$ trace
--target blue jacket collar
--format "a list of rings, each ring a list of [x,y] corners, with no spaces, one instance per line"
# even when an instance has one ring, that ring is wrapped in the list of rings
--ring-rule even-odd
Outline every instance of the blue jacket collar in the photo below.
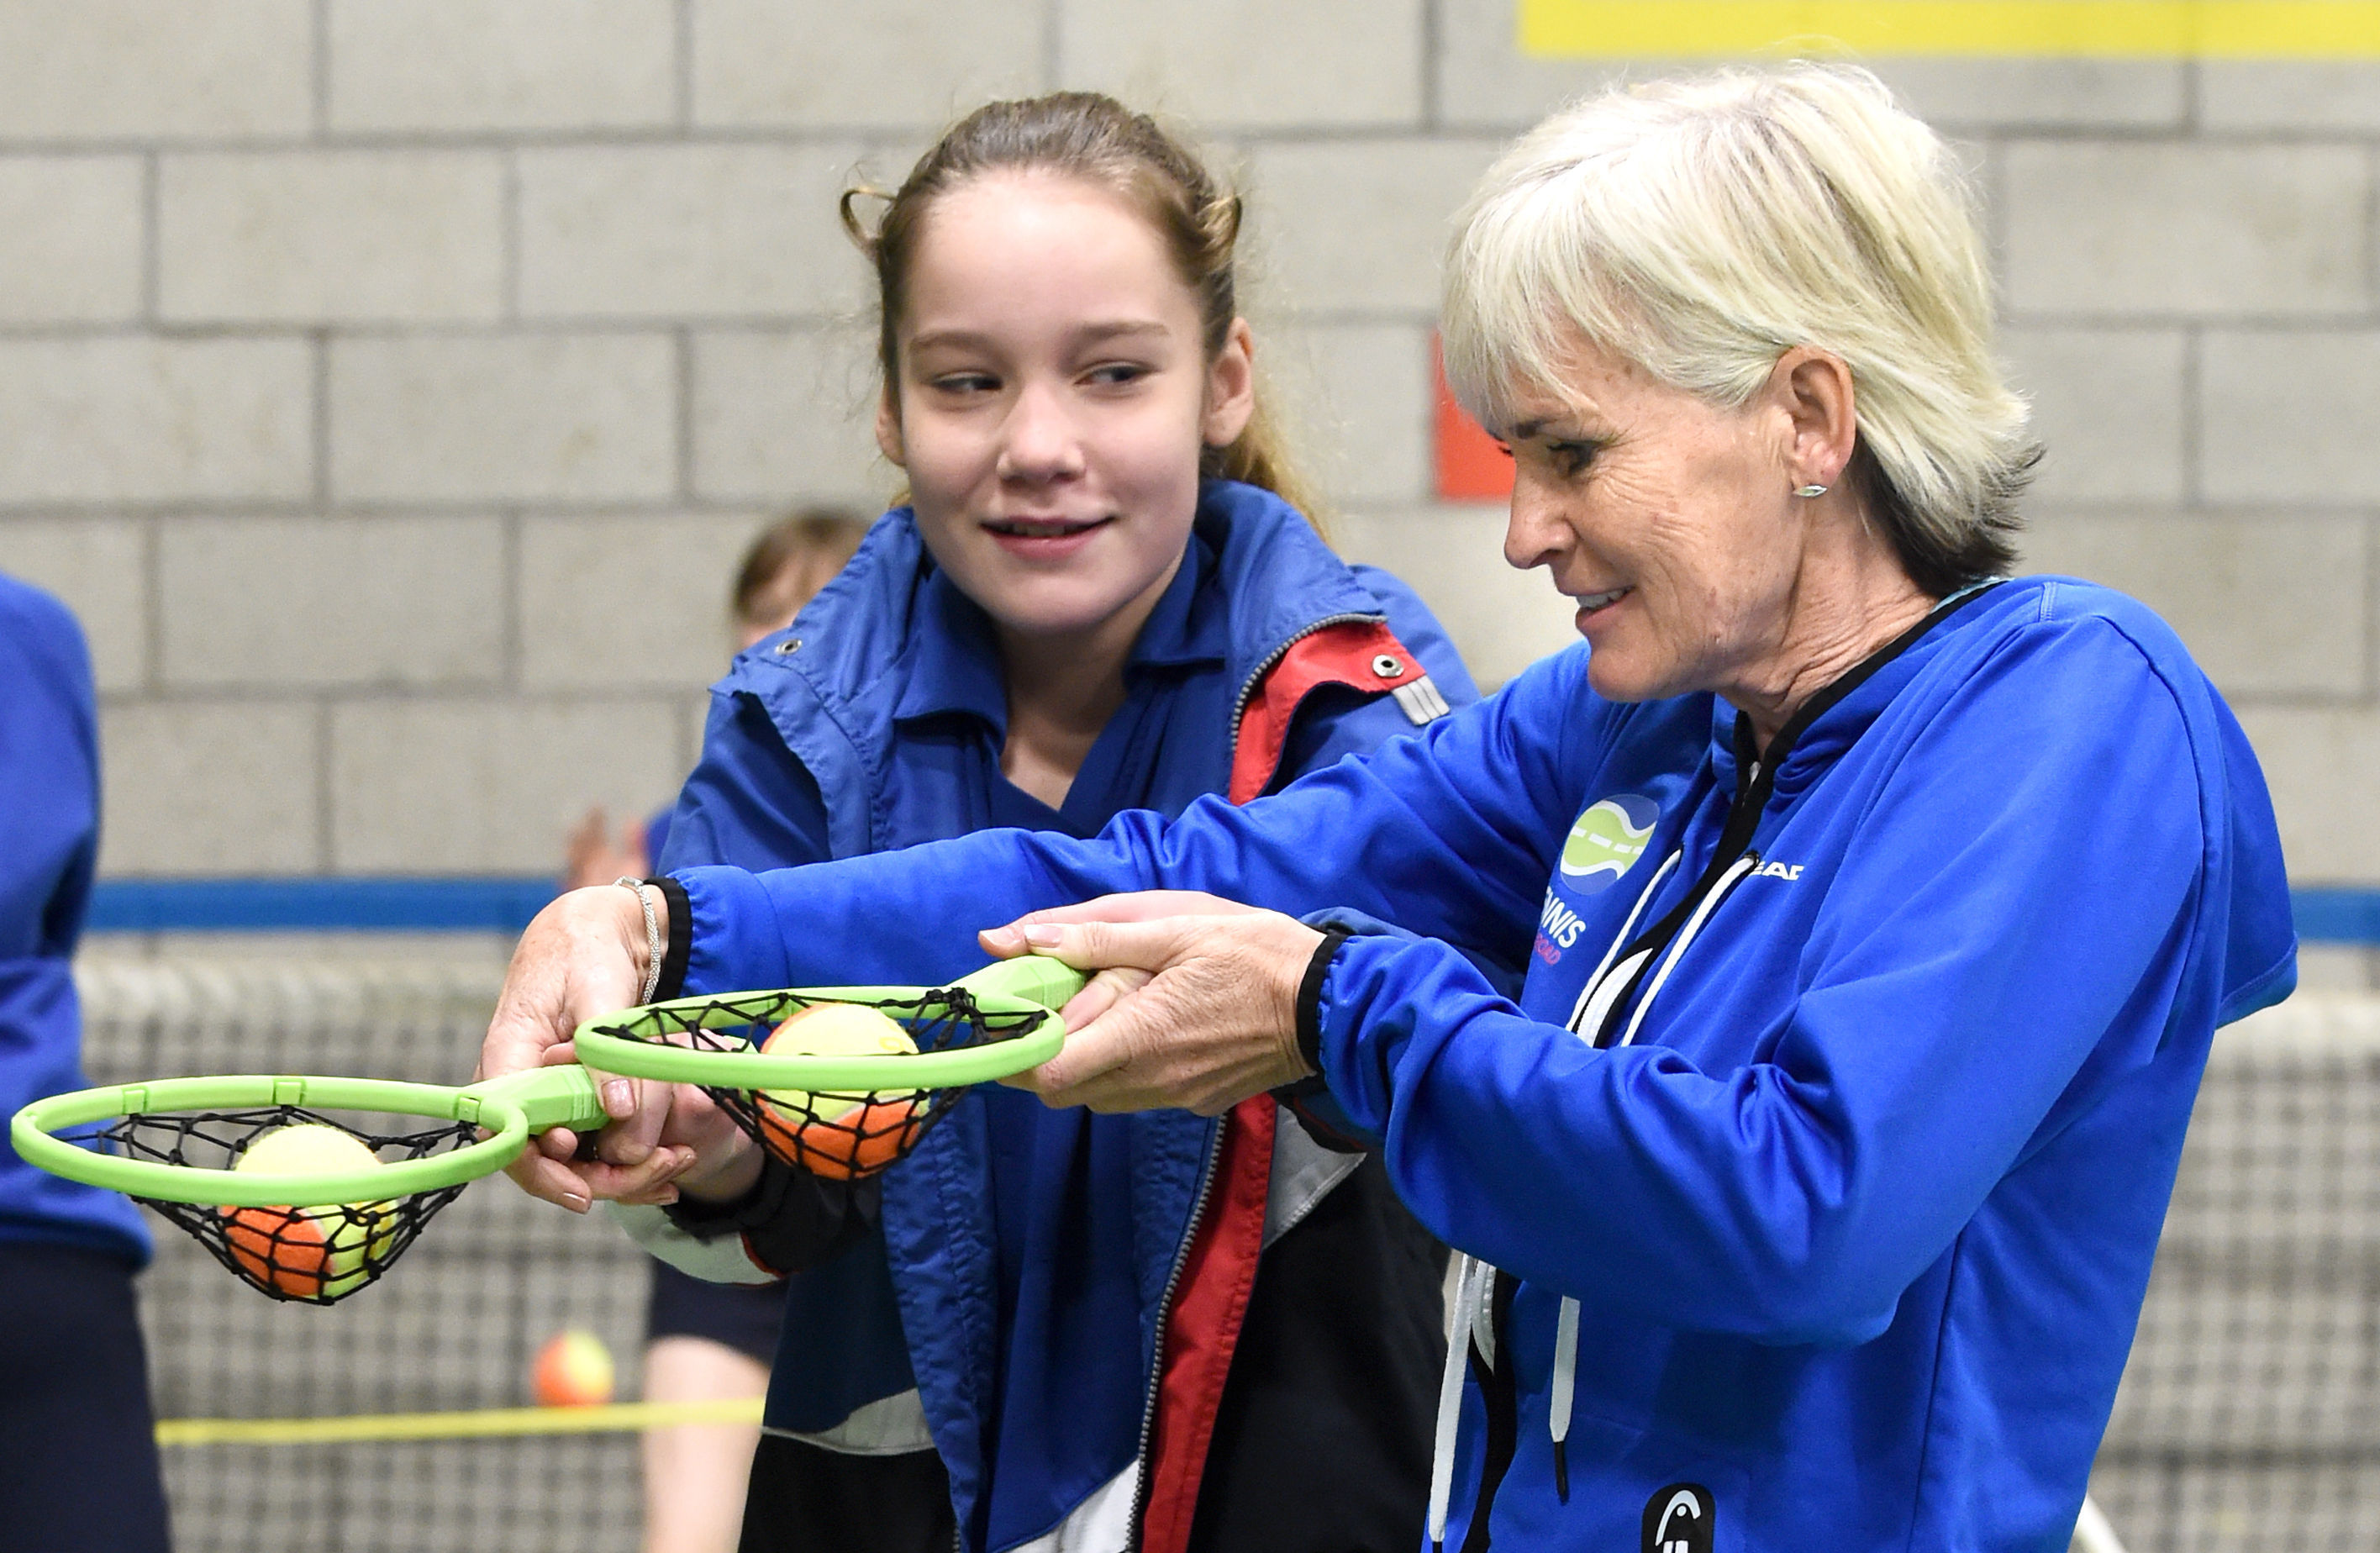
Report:
[[[1787,796],[1807,788],[1848,751],[1900,693],[1958,632],[1980,614],[1968,609],[1991,584],[1963,590],[1934,607],[1920,623],[1860,662],[1814,697],[1812,705],[1793,719],[1776,742],[1783,746],[1772,780],[1771,793]],[[1742,767],[1754,754],[1749,720],[1724,700],[1713,697],[1713,770],[1724,787],[1735,790]]]
[[[996,731],[1004,731],[1005,698],[994,627],[987,614],[929,560],[917,595],[917,612],[938,628],[921,632],[892,715],[896,722],[953,713],[978,716]],[[1225,623],[1216,612],[1193,609],[1196,593],[1212,581],[1216,558],[1206,538],[1194,529],[1185,555],[1133,645],[1126,673],[1151,668],[1221,662],[1227,658]]]

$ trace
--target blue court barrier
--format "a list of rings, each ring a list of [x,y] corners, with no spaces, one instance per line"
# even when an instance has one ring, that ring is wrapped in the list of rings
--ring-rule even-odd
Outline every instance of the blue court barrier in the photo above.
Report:
[[[390,931],[517,932],[558,892],[552,880],[523,877],[362,878],[275,879],[108,879],[95,885],[88,928],[100,932],[213,931],[217,932]],[[2311,943],[2380,944],[2380,889],[2324,887],[2296,890],[2291,896],[2301,940]]]
[[[517,933],[558,892],[552,879],[509,877],[102,879],[94,888],[87,927],[101,932],[332,932],[381,931]]]

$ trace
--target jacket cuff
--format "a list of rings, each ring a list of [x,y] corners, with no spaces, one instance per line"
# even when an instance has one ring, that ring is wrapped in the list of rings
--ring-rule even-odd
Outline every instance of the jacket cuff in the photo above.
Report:
[[[711,1202],[681,1196],[662,1208],[672,1223],[698,1239],[706,1241],[769,1225],[782,1213],[794,1171],[772,1157],[765,1157],[760,1174],[752,1188],[741,1197],[722,1202]]]
[[[1310,1073],[1318,1075],[1322,1072],[1320,997],[1323,984],[1331,961],[1351,935],[1346,928],[1335,925],[1323,928],[1323,938],[1311,955],[1298,989],[1295,1006],[1295,1039],[1301,1058]]]
[[[686,888],[672,877],[650,878],[643,881],[661,890],[668,909],[669,928],[662,965],[654,990],[653,1001],[668,1001],[683,995],[691,940],[690,903]]]
[[[735,1235],[745,1256],[757,1267],[777,1277],[808,1270],[843,1253],[872,1226],[878,1219],[880,1191],[875,1181],[847,1182],[821,1178],[768,1157],[755,1187],[741,1198],[727,1203],[703,1203],[682,1197],[663,1209],[671,1224],[705,1244]]]
[[[773,902],[757,874],[726,866],[679,869],[672,876],[686,897],[687,952],[680,995],[719,994],[786,986],[788,960]]]
[[[1443,944],[1408,937],[1356,934],[1330,961],[1311,1007],[1320,1036],[1320,1070],[1337,1109],[1354,1135],[1386,1138],[1393,1092],[1390,1069],[1396,1054],[1412,1032],[1411,1009],[1397,1009],[1404,997],[1390,989],[1408,985],[1420,966],[1414,958],[1441,954],[1460,962],[1463,957]],[[1380,1007],[1385,996],[1391,1007]]]
[[[710,1282],[747,1286],[765,1286],[779,1280],[780,1274],[755,1260],[741,1239],[698,1240],[673,1222],[664,1208],[607,1201],[602,1205],[609,1217],[644,1251],[687,1275]]]

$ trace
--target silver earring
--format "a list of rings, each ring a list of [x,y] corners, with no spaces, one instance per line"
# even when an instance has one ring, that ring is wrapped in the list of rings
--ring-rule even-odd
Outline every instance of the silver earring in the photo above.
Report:
[[[1807,499],[1825,495],[1829,488],[1827,484],[1813,483],[1796,487],[1792,492],[1795,496]]]

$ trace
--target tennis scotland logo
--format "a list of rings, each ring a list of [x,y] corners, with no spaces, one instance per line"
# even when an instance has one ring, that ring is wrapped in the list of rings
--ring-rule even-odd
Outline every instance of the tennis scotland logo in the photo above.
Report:
[[[1650,799],[1630,793],[1601,799],[1585,809],[1572,826],[1560,858],[1560,875],[1571,889],[1581,893],[1597,892],[1621,880],[1645,852],[1658,818],[1658,808]]]

